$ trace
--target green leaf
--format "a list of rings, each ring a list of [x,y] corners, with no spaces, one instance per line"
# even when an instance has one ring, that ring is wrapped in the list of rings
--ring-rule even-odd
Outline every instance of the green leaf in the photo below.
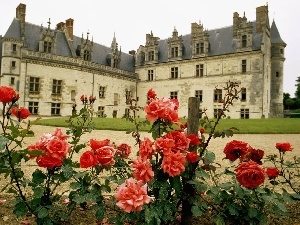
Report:
[[[2,136],[0,138],[0,150],[6,149],[5,148],[5,147],[9,140],[6,138]]]
[[[239,214],[235,207],[231,205],[229,205],[228,208],[231,215],[239,215]]]
[[[48,214],[48,210],[44,207],[42,207],[38,210],[38,214],[37,217],[42,219],[43,218],[47,217],[49,213]]]
[[[205,170],[201,169],[196,170],[196,174],[195,172],[197,178],[199,178],[203,180],[206,178],[210,178],[209,172],[208,174]]]
[[[248,215],[250,218],[254,218],[257,217],[257,210],[253,208],[250,207],[248,211]]]
[[[41,198],[43,195],[43,188],[41,187],[37,187],[33,189],[35,199],[36,198]]]
[[[177,177],[170,178],[171,185],[174,187],[176,195],[179,196],[181,192],[182,185],[181,184],[180,176],[175,176]]]
[[[36,184],[42,184],[45,180],[47,177],[41,170],[37,169],[33,172],[32,177],[32,182]]]
[[[205,164],[210,164],[210,163],[214,162],[215,158],[215,154],[212,152],[207,151],[204,159],[205,160]]]
[[[97,220],[102,221],[105,216],[106,210],[106,208],[102,206],[99,206],[98,208],[97,206],[97,210],[95,215]]]
[[[16,216],[24,216],[27,212],[27,208],[24,202],[20,201],[22,202],[18,202],[14,207],[14,210],[13,211]]]
[[[218,186],[223,189],[228,190],[232,187],[233,187],[233,184],[231,183],[223,183]]]
[[[300,194],[291,194],[292,198],[298,200],[300,200]]]
[[[225,225],[225,221],[224,220],[222,217],[223,216],[218,215],[216,216],[215,217],[214,215],[213,220],[216,224],[217,225]]]
[[[191,210],[194,216],[198,217],[202,216],[203,212],[199,207],[194,205],[194,207],[193,205]]]
[[[73,189],[77,189],[81,188],[81,184],[76,182],[72,182],[70,185],[70,188]]]
[[[69,165],[63,165],[62,168],[63,173],[66,178],[69,179],[73,176],[73,168]]]

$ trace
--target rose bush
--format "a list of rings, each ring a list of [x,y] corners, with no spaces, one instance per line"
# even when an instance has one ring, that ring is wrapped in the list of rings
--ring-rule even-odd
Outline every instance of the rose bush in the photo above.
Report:
[[[0,138],[0,172],[11,177],[11,182],[7,187],[8,192],[14,193],[16,197],[14,212],[19,216],[29,213],[34,215],[38,224],[59,224],[70,216],[73,210],[79,207],[83,210],[93,210],[98,224],[104,219],[108,206],[118,215],[107,219],[112,224],[171,224],[177,218],[181,218],[181,224],[191,224],[192,216],[201,216],[209,211],[216,224],[241,224],[241,218],[244,224],[257,224],[267,222],[266,212],[271,212],[279,216],[287,213],[284,202],[299,198],[299,191],[292,179],[294,169],[300,162],[300,158],[295,158],[294,162],[286,162],[283,156],[294,148],[288,143],[277,143],[276,147],[279,151],[279,158],[275,154],[265,158],[273,166],[264,167],[264,151],[252,147],[247,143],[236,140],[229,142],[224,148],[224,159],[230,160],[230,166],[225,167],[215,161],[215,154],[207,149],[210,142],[214,138],[231,136],[236,128],[220,131],[216,130],[218,124],[240,93],[236,83],[228,82],[224,88],[226,93],[224,99],[220,101],[223,107],[215,120],[210,120],[204,111],[201,119],[197,119],[196,129],[192,130],[190,120],[185,124],[180,123],[178,112],[179,103],[177,99],[158,98],[154,90],[149,89],[147,104],[144,108],[146,121],[137,120],[136,112],[141,109],[133,98],[130,102],[130,114],[125,115],[127,119],[135,124],[135,129],[130,132],[137,142],[138,154],[130,157],[132,147],[124,143],[117,144],[109,139],[98,140],[93,138],[87,143],[80,142],[81,136],[93,129],[92,112],[91,106],[96,99],[92,97],[80,96],[83,106],[78,114],[73,114],[68,120],[69,126],[65,135],[60,129],[56,129],[53,134],[45,134],[33,145],[23,148],[23,139],[32,134],[29,124],[24,130],[20,125],[20,121],[29,115],[26,108],[14,108],[19,97],[15,91],[7,87],[0,87],[0,100],[3,104],[1,127],[3,132]],[[35,159],[38,166],[31,176],[24,176],[21,163]],[[151,123],[152,139],[140,136],[139,126]],[[291,188],[292,192],[285,191],[286,183]],[[11,117],[11,113],[18,117],[18,122]],[[79,154],[79,161],[74,159],[74,154]],[[62,194],[58,191],[58,187],[64,190]],[[30,195],[24,192],[31,188]],[[279,187],[279,191],[274,189],[275,185]]]

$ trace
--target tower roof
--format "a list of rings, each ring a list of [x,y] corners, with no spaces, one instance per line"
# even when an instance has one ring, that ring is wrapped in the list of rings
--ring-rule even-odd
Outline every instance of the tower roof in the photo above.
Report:
[[[273,20],[271,27],[271,43],[283,44],[287,45],[286,44],[282,39],[277,28],[275,21]]]

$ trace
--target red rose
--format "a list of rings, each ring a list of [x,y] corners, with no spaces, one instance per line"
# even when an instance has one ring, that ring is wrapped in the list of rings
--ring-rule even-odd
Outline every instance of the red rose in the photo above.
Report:
[[[199,130],[201,134],[205,133],[205,129],[202,128]]]
[[[243,186],[247,188],[253,189],[256,188],[263,183],[264,183],[265,178],[265,174],[264,170],[261,166],[254,162],[254,161],[251,160],[247,162],[243,162],[235,169],[236,173],[236,177],[239,183]]]
[[[110,141],[111,140],[107,139],[101,141],[93,139],[90,139],[90,143],[89,146],[94,150],[96,150],[104,146],[108,146],[110,145]]]
[[[2,86],[0,86],[0,102],[4,103],[15,102],[19,99],[19,96],[12,87]]]
[[[30,114],[29,110],[23,107],[18,108],[16,107],[15,107],[11,109],[11,113],[17,117],[17,118],[22,119],[26,119]]]
[[[196,135],[194,134],[190,134],[189,133],[188,138],[190,141],[190,145],[196,146],[200,144],[201,143],[199,137]]]
[[[266,173],[269,179],[275,179],[277,176],[278,178],[278,176],[280,172],[277,168],[267,168],[266,171]]]
[[[154,99],[156,97],[156,93],[154,92],[152,88],[148,90],[147,97],[150,99]]]
[[[82,168],[86,168],[90,167],[95,166],[98,164],[98,161],[96,156],[93,151],[87,151],[83,153],[80,158],[80,167]]]
[[[180,175],[185,169],[186,158],[185,158],[183,154],[178,151],[177,153],[171,152],[167,155],[164,155],[161,166],[162,170],[163,168],[164,173],[168,173],[170,175],[168,176],[174,177]]]
[[[122,143],[124,144],[120,144],[117,148],[117,153],[120,157],[124,158],[128,158],[131,152],[131,146],[127,145],[129,144]]]
[[[186,158],[189,162],[194,163],[198,161],[199,159],[199,158],[196,152],[192,151],[192,152],[187,153]]]
[[[230,160],[233,161],[234,161],[242,156],[243,157],[246,153],[247,152],[249,147],[248,144],[242,141],[240,141],[234,140],[230,142],[226,144],[226,145],[223,152],[224,152],[226,156],[225,158]]]
[[[248,147],[248,150],[245,155],[241,156],[241,161],[247,161],[251,160],[261,165],[262,163],[261,161],[264,155],[264,151],[262,150],[257,149],[257,150],[250,147],[249,149]]]
[[[112,165],[115,163],[114,159],[115,149],[113,147],[109,146],[103,146],[95,151],[96,153],[97,158],[99,163],[103,166],[107,166]]]
[[[286,142],[284,143],[276,143],[276,147],[279,151],[284,152],[288,151],[292,151],[293,149],[290,143]]]
[[[175,130],[175,131],[170,132],[163,136],[163,138],[167,138],[175,140],[175,145],[172,149],[172,151],[176,153],[178,150],[183,153],[184,152],[188,149],[190,141],[191,140],[186,137],[185,133],[179,130]]]
[[[38,156],[36,159],[36,161],[38,165],[39,166],[44,168],[48,168],[53,169],[54,167],[58,167],[62,165],[62,159],[59,159],[48,156]]]
[[[47,145],[47,155],[48,155],[54,158],[60,159],[65,158],[67,153],[70,149],[70,146],[66,140],[62,140],[55,138],[54,138],[50,140]]]

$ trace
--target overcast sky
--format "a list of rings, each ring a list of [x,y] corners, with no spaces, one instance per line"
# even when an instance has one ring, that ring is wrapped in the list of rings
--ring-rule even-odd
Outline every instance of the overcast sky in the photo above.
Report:
[[[173,0],[153,0],[149,1],[139,0],[55,0],[48,1],[44,0],[0,0],[0,35],[5,35],[6,32],[15,15],[15,9],[21,3],[26,4],[26,21],[33,24],[46,26],[49,19],[51,20],[51,28],[54,29],[57,23],[62,22],[69,18],[74,19],[74,35],[81,37],[82,32],[85,38],[88,31],[95,42],[106,46],[110,46],[115,32],[116,39],[123,52],[127,52],[131,50],[137,50],[140,45],[145,45],[146,38],[146,34],[152,31],[154,35],[162,39],[166,39],[172,36],[172,32],[175,26],[180,36],[191,33],[191,23],[201,21],[205,28],[209,30],[232,25],[233,12],[238,12],[241,17],[244,13],[249,21],[255,20],[256,14],[256,7],[268,4],[269,8],[269,12],[270,26],[274,18],[282,39],[287,43],[285,54],[286,58],[284,72],[284,92],[289,92],[293,98],[295,91],[295,81],[300,74],[300,49],[299,45],[300,39],[299,25],[300,21],[300,0],[271,0],[267,1],[259,0]]]

